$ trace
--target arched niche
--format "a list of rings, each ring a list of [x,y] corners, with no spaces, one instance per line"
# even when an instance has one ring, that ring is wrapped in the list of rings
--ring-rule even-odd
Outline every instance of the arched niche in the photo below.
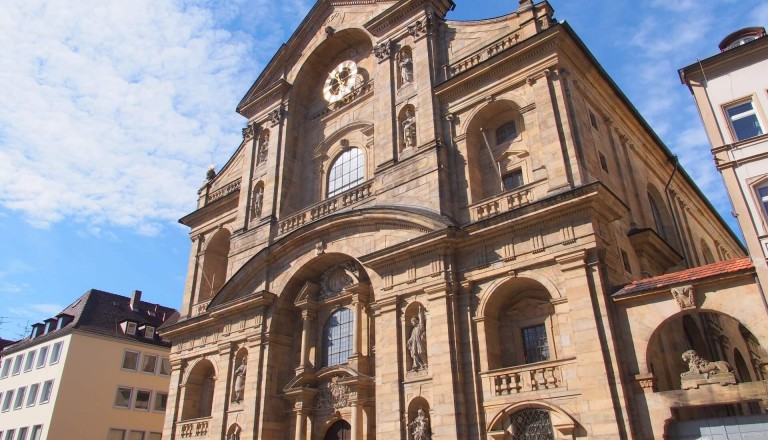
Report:
[[[415,78],[413,51],[411,47],[406,45],[401,48],[396,55],[397,69],[397,87],[400,88],[413,83]]]
[[[559,327],[552,302],[553,298],[552,293],[541,283],[533,279],[519,277],[509,279],[498,285],[482,299],[477,321],[479,327],[478,332],[484,339],[485,363],[484,367],[489,370],[539,362],[556,358],[559,350],[556,343],[559,335]]]
[[[214,391],[215,391],[216,371],[213,363],[207,359],[202,359],[192,365],[183,383],[184,389],[181,413],[181,419],[185,420],[210,417],[212,412]]]
[[[468,198],[471,204],[526,184],[532,181],[530,162],[530,153],[526,144],[523,140],[526,127],[526,122],[517,103],[506,99],[498,99],[485,105],[472,115],[467,125],[464,152],[467,165],[465,171],[469,191]]]
[[[196,303],[210,300],[226,281],[231,232],[226,228],[221,228],[213,234],[205,247],[203,258],[202,271]]]
[[[407,104],[398,112],[398,150],[401,154],[414,149],[418,146],[418,139],[416,113],[415,107],[411,104]]]
[[[231,366],[232,368],[232,380],[230,386],[230,401],[239,402],[243,400],[245,392],[245,381],[247,374],[247,367],[248,351],[246,347],[242,347],[234,353]],[[238,392],[241,385],[243,387],[242,391]]]
[[[647,188],[647,196],[650,209],[651,219],[651,225],[660,236],[671,246],[677,249],[677,244],[674,238],[674,226],[673,221],[666,204],[665,199],[657,188],[653,185],[649,184]]]
[[[415,438],[415,430],[421,430],[426,436],[426,438],[431,438],[431,431],[432,417],[430,405],[426,399],[422,396],[418,396],[409,401],[407,412],[407,423],[408,439]]]
[[[227,429],[227,433],[225,439],[228,440],[240,440],[240,435],[242,431],[242,429],[239,424],[235,423],[234,423]]]
[[[693,350],[704,359],[711,362],[726,361],[734,369],[738,364],[734,353],[749,353],[756,350],[763,357],[764,350],[756,341],[755,337],[736,319],[721,312],[696,310],[696,311],[677,314],[664,321],[653,333],[649,341],[646,357],[647,367],[656,380],[656,390],[661,391],[678,390],[682,388],[680,375],[689,370],[688,364],[681,357],[684,352]],[[740,372],[743,380],[753,380],[759,376],[754,367],[744,362],[745,371]]]
[[[414,365],[414,360],[411,351],[416,349],[420,360],[428,367],[429,362],[428,337],[430,335],[425,334],[428,324],[426,321],[428,312],[425,306],[419,301],[413,301],[407,305],[403,313],[402,320],[403,318],[404,352],[405,369],[409,372],[416,371],[422,369],[419,365]],[[412,339],[421,339],[421,341],[416,341]]]

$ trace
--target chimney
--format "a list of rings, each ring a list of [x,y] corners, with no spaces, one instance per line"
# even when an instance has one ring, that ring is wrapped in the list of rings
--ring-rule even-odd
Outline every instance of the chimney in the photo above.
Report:
[[[139,290],[134,290],[131,296],[130,304],[130,308],[134,311],[138,311],[138,305],[141,300],[141,296],[142,292]]]

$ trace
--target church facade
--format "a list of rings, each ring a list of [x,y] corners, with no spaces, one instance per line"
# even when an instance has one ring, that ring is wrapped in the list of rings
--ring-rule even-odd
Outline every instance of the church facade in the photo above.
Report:
[[[735,349],[762,358],[765,308],[743,249],[687,175],[566,23],[558,23],[548,2],[521,1],[508,16],[471,22],[445,20],[451,0],[319,0],[287,43],[276,54],[236,108],[248,120],[241,145],[218,172],[211,170],[199,194],[197,210],[180,220],[191,229],[192,248],[180,321],[159,330],[173,342],[171,385],[163,437],[167,439],[485,439],[660,438],[668,421],[698,417],[680,405],[680,392],[713,411],[761,411],[766,406],[736,379],[729,381],[730,401],[708,392],[708,378],[679,376],[690,368],[680,355],[692,348],[706,360],[731,362]],[[731,345],[716,359],[707,341],[712,320]],[[755,382],[762,378],[754,361],[745,368]]]

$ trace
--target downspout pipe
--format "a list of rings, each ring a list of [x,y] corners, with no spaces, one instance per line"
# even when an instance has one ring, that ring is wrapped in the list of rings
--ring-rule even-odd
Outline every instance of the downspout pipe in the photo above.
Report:
[[[669,188],[679,168],[679,160],[677,155],[674,155],[674,167],[669,179],[665,186],[664,191],[667,203],[667,207],[672,218],[675,231],[681,247],[682,253],[686,262],[686,267],[690,267],[690,262],[684,251],[686,247],[684,238],[681,233],[677,217],[675,216],[669,191]]]

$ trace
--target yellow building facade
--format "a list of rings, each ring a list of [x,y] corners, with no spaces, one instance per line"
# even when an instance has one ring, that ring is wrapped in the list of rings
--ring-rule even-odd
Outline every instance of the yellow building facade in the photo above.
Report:
[[[678,164],[566,23],[558,23],[549,4],[523,1],[508,16],[469,22],[445,20],[450,0],[320,0],[248,91],[236,110],[248,119],[240,146],[218,173],[211,169],[199,194],[197,210],[180,220],[191,229],[192,248],[180,321],[160,329],[173,343],[171,386],[163,439],[483,439],[662,438],[669,421],[696,419],[671,393],[692,393],[681,376],[688,368],[680,356],[690,348],[714,362],[705,345],[688,344],[708,337],[703,307],[723,321],[732,340],[762,356],[765,308],[754,282],[754,267],[744,259],[742,247]],[[731,410],[754,397],[752,388],[739,391],[736,403],[709,394],[687,404],[716,406],[709,415]],[[666,337],[689,314],[691,339]],[[730,308],[735,291],[741,295],[739,312]],[[747,371],[756,382],[760,373],[751,365]]]

